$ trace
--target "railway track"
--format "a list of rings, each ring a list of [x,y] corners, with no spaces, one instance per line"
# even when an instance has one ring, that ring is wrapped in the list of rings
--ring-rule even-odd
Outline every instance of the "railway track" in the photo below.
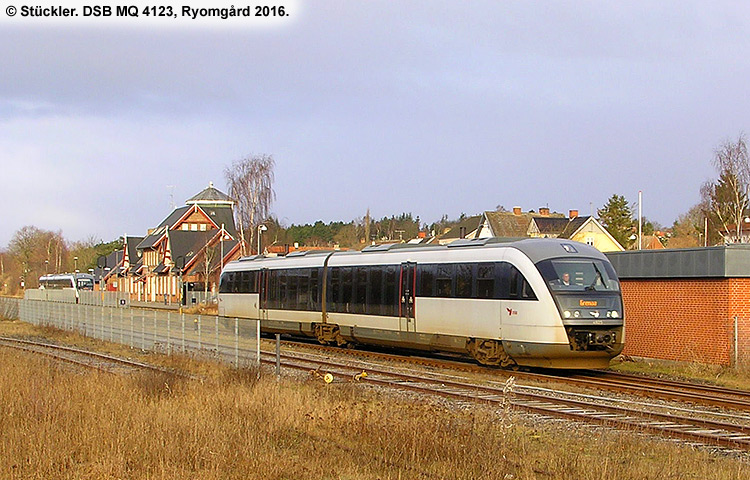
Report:
[[[671,438],[695,444],[714,446],[735,451],[750,452],[750,415],[725,413],[683,408],[679,414],[665,412],[664,406],[660,406],[519,384],[513,382],[531,374],[533,379],[540,375],[526,372],[507,372],[459,363],[460,369],[456,370],[455,363],[421,358],[416,363],[405,357],[369,352],[355,357],[336,348],[323,349],[321,354],[286,350],[280,354],[281,365],[286,368],[308,372],[332,381],[358,381],[373,385],[451,399],[458,402],[493,405],[550,418],[562,418],[589,424],[634,431],[664,438]],[[85,367],[121,374],[143,369],[164,370],[154,366],[88,351],[33,341],[0,337],[0,346],[7,346],[49,356]],[[592,387],[595,376],[605,377],[609,383],[643,382],[641,377],[586,372],[568,379]],[[269,351],[270,344],[266,343],[261,355],[261,362],[272,365],[276,363],[275,353]],[[747,392],[719,388],[714,397],[725,395],[747,396]],[[711,387],[688,384],[706,396]],[[713,399],[707,405],[737,408],[730,403],[719,404]],[[467,370],[485,373],[478,376],[467,376],[460,372]],[[561,381],[559,377],[542,376],[546,382]],[[683,383],[667,381],[666,386],[685,387]],[[229,357],[230,352],[218,351],[219,356]],[[690,402],[701,403],[704,397]],[[488,372],[495,378],[487,379]],[[654,385],[642,387],[653,389]],[[425,361],[430,367],[425,369]]]
[[[44,356],[58,361],[85,368],[113,374],[127,374],[146,370],[173,375],[189,377],[188,375],[159,367],[131,360],[82,349],[36,341],[5,337],[0,337],[0,346]]]
[[[693,415],[663,413],[643,409],[643,405],[633,406],[618,406],[605,403],[609,400],[600,397],[595,400],[590,396],[547,390],[542,394],[538,388],[516,385],[510,388],[511,380],[495,384],[475,383],[445,375],[407,372],[400,369],[356,362],[318,358],[302,354],[282,353],[283,367],[308,371],[330,382],[340,379],[347,381],[357,381],[429,395],[450,398],[461,402],[488,404],[496,406],[509,406],[516,410],[546,417],[561,418],[675,439],[695,444],[714,446],[732,450],[750,452],[750,416],[733,416],[733,422],[707,419],[708,411]],[[272,364],[276,361],[273,354],[262,353],[262,363]]]
[[[544,373],[524,371],[511,371],[477,365],[461,359],[448,359],[418,356],[414,357],[364,350],[349,350],[345,353],[356,358],[392,362],[396,364],[415,365],[483,375],[506,378],[512,375],[518,380],[530,381],[538,383],[572,386],[588,390],[598,390],[639,396],[648,398],[689,403],[694,405],[746,411],[750,411],[750,391],[739,390],[717,386],[613,372],[589,370],[570,373]],[[333,354],[343,354],[340,348],[293,341],[286,344]]]

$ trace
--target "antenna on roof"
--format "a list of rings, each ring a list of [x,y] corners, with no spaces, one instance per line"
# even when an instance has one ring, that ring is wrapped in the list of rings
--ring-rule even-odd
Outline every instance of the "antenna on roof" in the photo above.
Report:
[[[170,191],[170,209],[173,210],[174,210],[175,206],[174,201],[174,190],[175,186],[173,185],[167,185],[166,188],[168,188]]]

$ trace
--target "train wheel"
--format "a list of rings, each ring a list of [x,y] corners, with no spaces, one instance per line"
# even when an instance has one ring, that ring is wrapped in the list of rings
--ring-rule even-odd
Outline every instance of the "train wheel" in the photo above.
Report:
[[[340,333],[340,329],[338,325],[334,324],[325,323],[323,324],[314,324],[314,331],[319,342],[320,343],[326,345],[335,344],[339,346],[347,345],[347,342]]]
[[[515,361],[507,355],[503,347],[501,342],[496,340],[470,339],[467,343],[467,347],[473,358],[482,365],[500,366],[504,368],[508,367],[515,366]]]

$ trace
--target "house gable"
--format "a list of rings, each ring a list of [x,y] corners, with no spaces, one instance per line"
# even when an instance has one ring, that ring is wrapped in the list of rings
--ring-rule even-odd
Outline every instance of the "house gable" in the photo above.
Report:
[[[583,243],[586,243],[603,252],[618,251],[624,251],[624,249],[610,233],[593,217],[579,217],[575,220],[579,219],[583,220],[577,228],[568,234],[566,233],[566,238]]]

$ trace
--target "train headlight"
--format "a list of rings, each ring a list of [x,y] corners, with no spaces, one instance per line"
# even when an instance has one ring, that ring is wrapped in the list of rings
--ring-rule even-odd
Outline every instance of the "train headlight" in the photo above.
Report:
[[[571,316],[571,312],[566,310],[566,311],[563,312],[564,317],[566,318],[570,318]]]
[[[575,318],[579,318],[580,316],[580,312],[576,310],[575,312],[574,310],[574,314],[573,314]]]
[[[608,311],[606,315],[609,318],[613,317],[612,316],[612,312],[610,311]]]
[[[619,313],[616,311],[612,311],[611,316],[613,318],[619,318]]]

